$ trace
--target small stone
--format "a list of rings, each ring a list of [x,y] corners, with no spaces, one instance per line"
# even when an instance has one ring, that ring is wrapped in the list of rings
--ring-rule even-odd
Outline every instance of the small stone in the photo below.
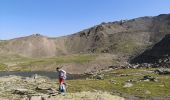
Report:
[[[30,99],[28,100],[43,100],[41,96],[34,96],[30,97]]]
[[[26,95],[22,95],[24,96],[21,96],[20,100],[29,100],[29,99]]]
[[[131,83],[124,83],[126,84],[122,87],[132,87],[134,85]]]
[[[151,92],[147,90],[146,89],[145,94],[151,94]]]
[[[117,84],[116,81],[117,80],[110,80],[111,83],[116,84]]]
[[[105,75],[97,75],[96,79],[101,80],[105,79],[102,77]]]

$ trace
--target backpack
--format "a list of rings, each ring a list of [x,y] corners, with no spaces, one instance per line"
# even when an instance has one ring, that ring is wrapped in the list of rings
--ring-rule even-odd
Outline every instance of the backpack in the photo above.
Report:
[[[64,70],[60,70],[62,71],[59,71],[59,77],[64,78],[62,79],[66,79],[66,72]]]

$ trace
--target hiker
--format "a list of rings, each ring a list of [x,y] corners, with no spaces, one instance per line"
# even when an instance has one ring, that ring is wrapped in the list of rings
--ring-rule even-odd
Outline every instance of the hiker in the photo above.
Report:
[[[65,83],[66,75],[66,71],[65,71],[62,69],[58,67],[56,69],[57,73],[58,72],[59,86],[59,92],[63,93],[66,92],[65,86],[66,84]]]

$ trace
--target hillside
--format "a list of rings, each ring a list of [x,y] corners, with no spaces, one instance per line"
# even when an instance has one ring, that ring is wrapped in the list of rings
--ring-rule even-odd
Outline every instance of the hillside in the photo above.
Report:
[[[77,62],[68,62],[73,65],[70,66],[78,66],[87,65],[87,63],[95,69],[94,65],[98,66],[97,69],[99,68],[101,69],[111,65],[125,65],[129,59],[137,57],[139,55],[149,48],[157,43],[162,40],[165,35],[170,33],[170,14],[162,14],[154,17],[142,17],[134,19],[128,20],[115,21],[115,22],[102,23],[93,27],[84,30],[74,34],[62,37],[52,38],[38,34],[34,34],[30,36],[25,37],[21,37],[9,40],[0,41],[0,59],[2,59],[1,63],[4,63],[8,65],[13,66],[17,65],[23,61],[20,59],[25,59],[31,63],[31,61],[35,62],[39,59],[54,58],[62,56],[81,54],[97,54],[96,58],[92,61],[88,62],[88,61],[81,64],[77,64]],[[12,60],[17,62],[11,64],[6,62]],[[54,59],[52,64],[57,64]],[[100,61],[100,65],[95,65],[99,63]],[[106,56],[100,56],[101,54]],[[38,60],[39,63],[42,60]],[[84,68],[83,66],[79,69]],[[62,62],[58,64],[63,64]],[[18,65],[23,65],[22,63]],[[19,58],[19,63],[18,61]],[[25,61],[24,64],[25,66]]]
[[[39,34],[32,35],[27,37],[23,37],[1,42],[1,52],[12,53],[22,55],[28,57],[49,57],[56,56],[64,54],[81,53],[85,52],[88,53],[90,52],[95,53],[113,53],[132,54],[136,52],[138,52],[139,49],[143,49],[147,46],[155,43],[161,40],[164,36],[164,35],[169,33],[170,29],[170,15],[168,14],[164,14],[154,17],[142,17],[134,19],[128,20],[123,20],[114,22],[104,23],[95,26],[77,33],[68,36],[55,38],[51,38],[43,36]]]
[[[164,64],[162,65],[158,65],[161,66],[169,66],[170,64],[170,43],[169,45],[170,41],[170,34],[169,34],[165,36],[161,41],[157,43],[153,46],[148,49],[144,52],[143,53],[136,57],[131,60],[131,63],[145,63],[160,64]]]

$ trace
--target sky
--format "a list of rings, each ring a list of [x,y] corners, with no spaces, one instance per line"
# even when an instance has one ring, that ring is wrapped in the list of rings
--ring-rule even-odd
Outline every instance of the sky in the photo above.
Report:
[[[103,22],[109,22],[118,21],[122,19],[130,19],[145,16],[156,16],[160,14],[170,14],[170,0],[0,0],[0,40],[5,40],[23,36],[26,36],[37,33],[47,36],[52,37],[57,37],[72,34],[99,24]]]

